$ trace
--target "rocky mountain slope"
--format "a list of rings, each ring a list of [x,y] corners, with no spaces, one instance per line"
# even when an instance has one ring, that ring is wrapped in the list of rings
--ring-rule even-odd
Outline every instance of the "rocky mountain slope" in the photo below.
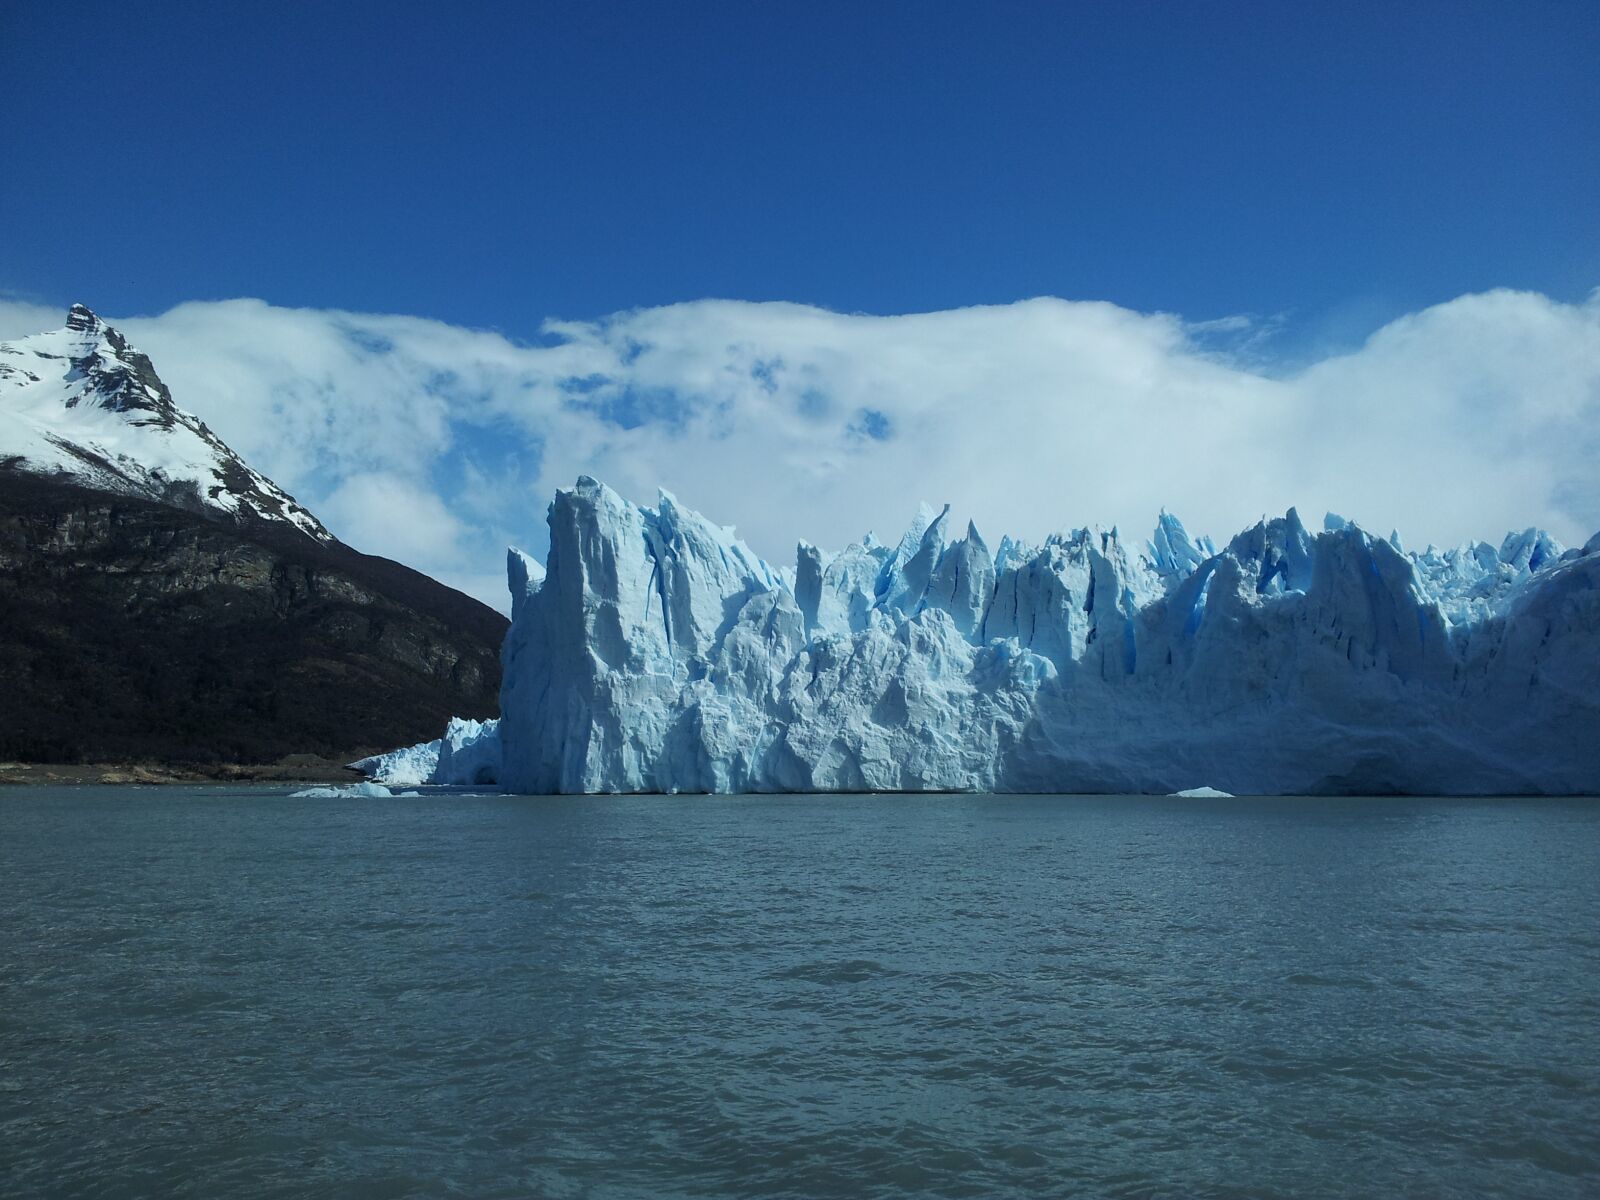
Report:
[[[0,760],[264,764],[298,752],[344,758],[431,734],[452,715],[490,715],[496,710],[503,616],[397,563],[361,554],[341,543],[292,497],[255,471],[194,416],[177,407],[149,360],[86,308],[75,306],[64,329],[0,345]]]

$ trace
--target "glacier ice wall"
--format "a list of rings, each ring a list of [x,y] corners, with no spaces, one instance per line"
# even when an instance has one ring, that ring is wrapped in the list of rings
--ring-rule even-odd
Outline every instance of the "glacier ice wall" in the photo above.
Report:
[[[503,788],[526,793],[949,790],[1166,793],[1203,783],[1236,793],[1377,792],[1452,793],[1600,792],[1600,538],[1571,551],[1536,529],[1488,544],[1410,554],[1332,514],[1315,534],[1293,512],[1242,532],[1221,550],[1164,512],[1149,543],[1128,545],[1116,530],[1080,529],[1033,546],[1003,538],[992,549],[973,526],[952,540],[948,512],[924,508],[893,547],[869,537],[833,555],[801,542],[792,574],[769,566],[733,536],[663,493],[655,509],[635,505],[586,476],[552,502],[547,566],[513,551],[509,565],[515,616],[505,644],[498,772]]]

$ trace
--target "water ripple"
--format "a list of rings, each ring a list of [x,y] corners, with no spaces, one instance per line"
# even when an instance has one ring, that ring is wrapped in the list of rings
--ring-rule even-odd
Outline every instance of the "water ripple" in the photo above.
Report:
[[[425,798],[386,805],[290,800],[268,790],[81,790],[0,794],[0,1196],[897,1197],[1600,1196],[1600,806],[1589,803],[1267,800],[1177,807],[1163,801],[1043,798],[563,799]]]

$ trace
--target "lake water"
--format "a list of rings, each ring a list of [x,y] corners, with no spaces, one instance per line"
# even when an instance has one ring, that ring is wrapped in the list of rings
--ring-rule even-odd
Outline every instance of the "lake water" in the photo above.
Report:
[[[0,1195],[36,1196],[886,1197],[890,1196],[1573,1197],[1600,1195],[1600,804],[1591,801],[1233,800],[1013,797],[288,800],[280,790],[78,788],[0,791]]]

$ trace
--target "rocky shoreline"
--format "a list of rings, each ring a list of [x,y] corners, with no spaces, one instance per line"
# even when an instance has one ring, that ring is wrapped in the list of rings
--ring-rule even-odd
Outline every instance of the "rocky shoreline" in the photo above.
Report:
[[[0,786],[147,785],[174,785],[216,783],[353,783],[364,778],[339,761],[314,755],[291,755],[269,764],[220,763],[208,764],[170,764],[146,762],[92,763],[79,764],[0,762]]]

